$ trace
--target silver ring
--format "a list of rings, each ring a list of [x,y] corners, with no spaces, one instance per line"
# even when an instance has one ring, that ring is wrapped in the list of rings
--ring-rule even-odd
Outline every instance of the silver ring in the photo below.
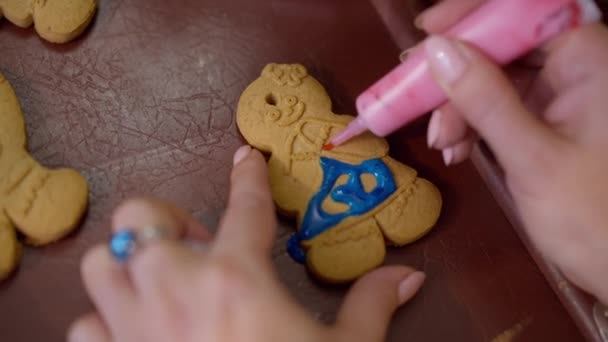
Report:
[[[109,242],[110,251],[114,259],[120,262],[125,262],[139,249],[153,242],[163,240],[175,240],[177,237],[174,231],[162,226],[148,226],[137,230],[128,228],[120,230],[113,234]]]

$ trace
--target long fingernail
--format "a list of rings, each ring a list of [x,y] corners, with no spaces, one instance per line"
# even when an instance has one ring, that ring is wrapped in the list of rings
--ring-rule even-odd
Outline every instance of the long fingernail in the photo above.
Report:
[[[408,300],[415,294],[425,281],[426,277],[425,273],[418,271],[410,274],[399,284],[398,290],[399,300],[401,304],[405,303]]]
[[[235,153],[233,159],[233,165],[236,165],[251,153],[252,149],[249,145],[244,145],[239,148]]]
[[[434,148],[439,136],[442,112],[439,110],[435,110],[431,117],[428,128],[427,137],[427,142],[428,148]]]
[[[435,72],[436,76],[440,78],[440,82],[450,85],[457,81],[464,73],[467,66],[467,60],[456,43],[448,39],[438,36],[432,36],[426,43],[426,48],[427,56],[431,65]]]
[[[444,162],[446,166],[450,166],[453,163],[454,159],[454,148],[452,147],[451,147],[444,149],[442,152]]]

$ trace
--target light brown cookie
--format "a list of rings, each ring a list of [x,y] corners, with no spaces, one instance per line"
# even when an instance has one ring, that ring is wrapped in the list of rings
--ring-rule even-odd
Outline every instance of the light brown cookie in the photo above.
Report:
[[[271,155],[268,164],[273,197],[280,211],[297,219],[298,231],[289,242],[288,250],[294,259],[305,263],[315,275],[326,281],[339,283],[353,280],[383,263],[387,244],[400,246],[413,242],[427,233],[436,224],[442,205],[441,195],[435,186],[426,180],[418,177],[415,170],[389,157],[387,141],[369,134],[364,134],[330,151],[323,149],[333,135],[345,127],[354,117],[332,113],[330,98],[321,84],[310,75],[304,66],[297,64],[269,64],[263,70],[261,76],[244,91],[238,104],[237,124],[245,139],[254,147]]]
[[[16,238],[15,231],[13,226],[5,215],[0,215],[0,281],[10,274],[17,264],[21,253],[21,247]]]
[[[5,278],[16,265],[19,253],[19,246],[15,234],[15,229],[21,232],[31,245],[44,245],[62,238],[75,228],[86,209],[88,194],[88,188],[85,179],[75,171],[66,169],[50,170],[39,165],[26,150],[26,135],[22,112],[14,91],[4,77],[0,74],[0,279]]]
[[[92,20],[96,11],[96,0],[0,0],[0,18],[3,16],[15,25],[26,28],[34,24],[36,30],[41,37],[50,42],[55,43],[65,43],[72,40],[82,33]]]

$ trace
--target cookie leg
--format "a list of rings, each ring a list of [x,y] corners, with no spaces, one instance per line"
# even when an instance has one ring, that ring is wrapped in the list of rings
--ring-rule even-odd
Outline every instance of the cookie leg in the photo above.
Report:
[[[65,236],[77,226],[87,206],[88,190],[87,184],[84,178],[73,170],[63,169],[50,171],[40,166],[29,156],[17,162],[22,165],[11,178],[15,183],[10,197],[13,199],[6,204],[6,212],[18,230],[28,238],[27,242],[36,245],[48,244]]]
[[[21,253],[21,247],[16,238],[15,230],[7,216],[3,213],[0,213],[0,280],[2,280],[9,276],[16,267]]]
[[[56,0],[52,1],[40,0],[34,0],[33,7],[35,28],[39,35],[46,40],[53,43],[65,43],[71,41],[83,32],[92,20],[96,11],[96,0]]]
[[[427,233],[436,223],[440,213],[442,202],[441,195],[438,190],[433,184],[423,178],[418,178],[397,196],[393,198],[391,203],[378,212],[375,217],[386,239],[395,245],[401,246],[412,242],[418,239]]]
[[[386,250],[384,239],[375,220],[371,218],[362,221],[352,226],[342,226],[326,232],[311,241],[307,254],[307,264],[312,273],[324,280],[335,283],[342,283],[351,281],[382,264],[385,258]]]

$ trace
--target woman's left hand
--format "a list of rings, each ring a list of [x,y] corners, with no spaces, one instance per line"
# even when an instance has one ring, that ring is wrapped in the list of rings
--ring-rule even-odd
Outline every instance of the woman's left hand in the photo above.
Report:
[[[232,185],[228,207],[217,234],[213,236],[189,215],[167,203],[150,200],[132,200],[122,205],[113,215],[113,229],[129,228],[135,231],[152,227],[163,227],[185,238],[196,241],[199,248],[191,248],[181,240],[169,239],[156,240],[138,250],[124,265],[114,261],[106,244],[96,247],[87,254],[82,263],[82,276],[96,311],[78,319],[69,331],[69,341],[105,342],[110,341],[181,341],[267,342],[272,341],[351,341],[378,342],[384,340],[388,324],[395,309],[413,297],[424,281],[424,274],[403,266],[388,266],[372,272],[358,281],[347,296],[335,324],[328,326],[315,321],[293,299],[277,278],[271,258],[271,249],[274,241],[276,226],[275,209],[271,197],[265,161],[260,153],[246,146],[237,151],[231,179]]]

